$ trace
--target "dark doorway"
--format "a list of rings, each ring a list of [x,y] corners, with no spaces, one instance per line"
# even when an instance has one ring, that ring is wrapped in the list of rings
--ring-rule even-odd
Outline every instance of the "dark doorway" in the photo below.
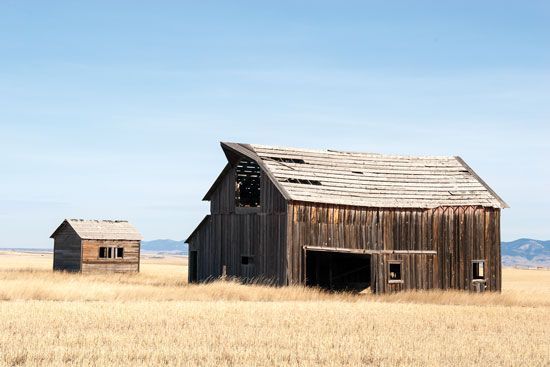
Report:
[[[189,283],[193,283],[198,281],[198,277],[197,266],[198,263],[197,258],[197,251],[190,251],[189,253],[189,257],[188,270],[189,274],[188,279]]]
[[[354,254],[334,252],[316,251],[306,251],[306,285],[311,286],[317,286],[326,289],[340,291],[340,290],[355,291],[359,292],[371,286],[371,256],[364,254]]]

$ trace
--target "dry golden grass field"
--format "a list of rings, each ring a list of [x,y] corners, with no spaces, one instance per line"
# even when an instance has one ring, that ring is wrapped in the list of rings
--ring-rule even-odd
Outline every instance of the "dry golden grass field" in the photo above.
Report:
[[[400,365],[461,366],[485,365],[524,366],[550,366],[550,271],[505,269],[502,294],[476,295],[458,292],[405,293],[387,296],[334,294],[298,287],[276,288],[240,285],[233,282],[217,282],[205,285],[187,285],[185,258],[142,258],[141,274],[130,275],[89,275],[52,273],[52,255],[0,252],[0,366],[27,365],[75,365],[117,366],[166,365],[231,366]]]

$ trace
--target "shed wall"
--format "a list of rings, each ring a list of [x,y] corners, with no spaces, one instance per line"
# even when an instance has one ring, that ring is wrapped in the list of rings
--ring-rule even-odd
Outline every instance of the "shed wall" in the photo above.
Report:
[[[139,272],[140,250],[140,241],[120,240],[82,240],[82,272],[102,271],[121,272]],[[99,258],[99,247],[124,247],[124,257],[121,259],[107,259]]]
[[[80,271],[81,265],[81,242],[80,238],[72,228],[68,225],[64,225],[57,233],[54,239],[54,249],[53,270]]]

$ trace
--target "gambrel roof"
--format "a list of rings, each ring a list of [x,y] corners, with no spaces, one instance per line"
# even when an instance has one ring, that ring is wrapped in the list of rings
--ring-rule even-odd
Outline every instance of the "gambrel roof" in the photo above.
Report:
[[[67,225],[71,226],[81,239],[98,240],[142,240],[142,237],[135,227],[126,221],[122,220],[94,220],[72,219],[66,219],[49,238],[54,238],[60,229]]]
[[[287,200],[334,204],[390,208],[433,208],[443,206],[479,206],[501,208],[508,208],[507,204],[458,156],[407,156],[327,150],[315,150],[234,143],[220,143],[231,165],[244,156],[256,161]],[[230,166],[228,165],[205,196],[205,201],[209,199],[216,186]]]

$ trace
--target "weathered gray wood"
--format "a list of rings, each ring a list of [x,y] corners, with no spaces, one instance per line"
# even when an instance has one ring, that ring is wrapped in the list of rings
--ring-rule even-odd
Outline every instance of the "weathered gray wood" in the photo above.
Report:
[[[506,204],[468,167],[458,157],[410,157],[325,151],[316,151],[290,148],[270,147],[254,145],[247,145],[260,159],[264,167],[285,191],[285,196],[292,200],[301,200],[327,203],[381,207],[433,208],[452,205],[457,206],[478,205],[501,208]],[[296,180],[313,180],[320,181],[322,185],[308,185],[296,182]],[[392,199],[385,202],[379,200],[382,195]],[[284,163],[281,159],[290,160]]]
[[[54,236],[53,270],[66,271],[81,271],[81,241],[74,229],[67,223],[65,222],[55,231]]]
[[[482,246],[494,249],[498,248],[497,240],[486,241],[484,232],[493,233],[499,221],[491,218],[500,210],[491,208],[473,207],[440,208],[434,209],[380,209],[320,204],[301,202],[293,202],[293,224],[289,246],[310,251],[321,251],[357,254],[371,254],[373,260],[372,276],[377,278],[371,290],[381,292],[399,290],[401,286],[376,284],[386,277],[384,264],[389,258],[403,260],[405,274],[407,274],[403,287],[407,289],[451,288],[456,289],[471,289],[471,281],[469,273],[476,248]],[[489,257],[480,257],[487,260],[486,267],[487,277],[495,273],[494,280],[490,286],[492,290],[500,290],[497,278],[501,275],[497,260],[489,261]],[[473,222],[484,212],[490,219],[474,227]],[[310,219],[312,213],[327,212],[332,214],[315,216],[315,220]],[[306,233],[306,236],[296,236],[295,233]],[[370,242],[361,239],[371,237]],[[375,218],[382,218],[379,223]],[[298,278],[290,281],[299,282]],[[488,255],[495,259],[496,255]],[[304,269],[298,269],[302,274]]]
[[[343,248],[332,247],[310,246],[303,246],[303,249],[311,251],[337,252],[343,253],[360,254],[431,254],[433,255],[437,253],[436,251],[426,250],[369,250],[365,249]]]
[[[126,221],[116,221],[78,220],[73,219],[64,221],[52,235],[54,239],[54,270],[61,270],[86,272],[99,271],[122,272],[138,272],[140,265],[140,242],[141,236],[137,230]],[[100,247],[122,248],[124,252],[122,258],[100,258]]]
[[[473,289],[472,260],[485,260],[487,290],[499,291],[501,286],[500,239],[500,209],[505,205],[472,170],[456,157],[411,157],[329,151],[318,151],[229,143],[223,143],[229,163],[207,195],[211,203],[211,217],[189,237],[190,248],[198,254],[198,279],[204,281],[220,276],[224,267],[228,276],[238,277],[246,281],[253,279],[280,285],[306,283],[308,252],[329,252],[329,272],[335,271],[337,264],[332,262],[334,256],[369,255],[371,290],[378,293],[415,289]],[[260,208],[239,208],[235,206],[235,165],[240,159],[256,160],[260,168]],[[389,261],[400,261],[402,281],[389,283]],[[254,258],[253,264],[241,264],[243,254]]]

